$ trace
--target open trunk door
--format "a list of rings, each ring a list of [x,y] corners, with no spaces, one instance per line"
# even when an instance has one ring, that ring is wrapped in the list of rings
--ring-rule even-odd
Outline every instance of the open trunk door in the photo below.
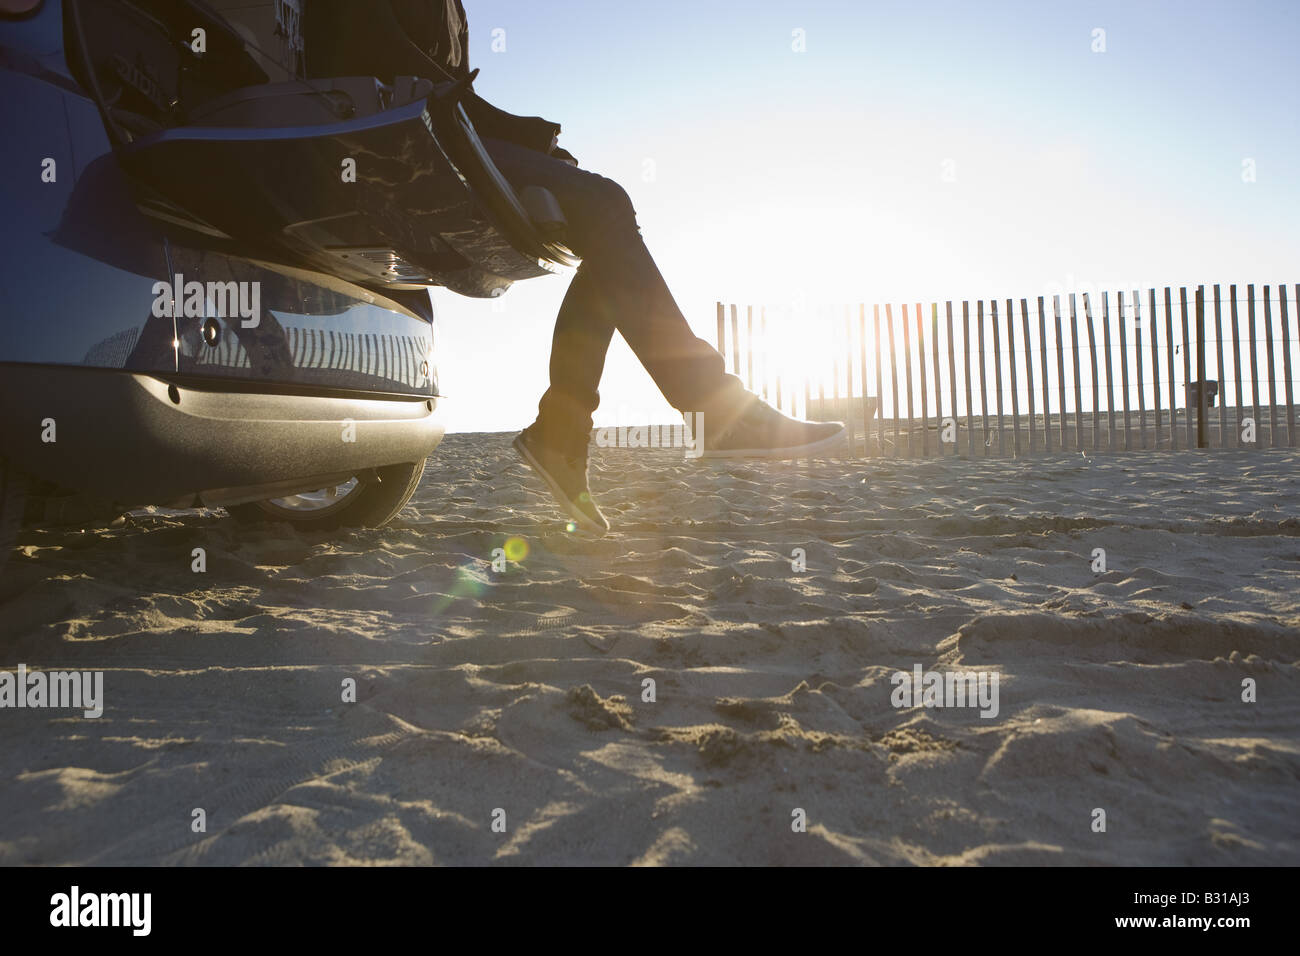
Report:
[[[194,0],[65,0],[86,84],[99,102],[122,165],[138,187],[137,201],[145,212],[257,255],[378,288],[411,289],[439,284],[466,295],[493,296],[517,280],[551,273],[577,262],[557,231],[554,199],[535,188],[518,197],[492,162],[459,101],[467,86],[400,76],[391,86],[369,76],[306,80],[292,75],[299,54],[291,37],[275,57],[250,46],[251,29]],[[281,2],[243,5],[239,11],[268,7],[282,13]],[[195,29],[205,30],[201,51],[196,49]]]

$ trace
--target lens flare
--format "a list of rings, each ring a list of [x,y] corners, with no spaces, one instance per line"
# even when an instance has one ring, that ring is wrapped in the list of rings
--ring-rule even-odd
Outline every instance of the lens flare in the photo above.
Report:
[[[519,562],[523,560],[527,557],[529,550],[527,542],[523,538],[517,537],[512,537],[507,539],[504,545],[504,550],[507,560],[514,562]]]

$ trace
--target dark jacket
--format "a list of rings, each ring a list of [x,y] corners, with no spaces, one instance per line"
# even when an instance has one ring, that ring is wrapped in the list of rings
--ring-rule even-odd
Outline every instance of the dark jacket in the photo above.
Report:
[[[468,24],[461,0],[306,0],[303,20],[306,73],[309,78],[344,76],[373,76],[387,80],[400,75],[423,77],[438,82],[453,78],[459,80],[468,75]],[[498,109],[471,91],[461,101],[480,136],[505,140],[550,154],[561,125],[536,117],[520,117]]]

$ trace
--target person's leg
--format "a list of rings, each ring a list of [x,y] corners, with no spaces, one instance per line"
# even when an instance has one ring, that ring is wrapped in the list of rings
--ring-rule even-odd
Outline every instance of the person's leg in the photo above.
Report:
[[[587,450],[605,357],[614,329],[620,332],[667,399],[678,411],[703,413],[703,431],[694,433],[704,456],[740,456],[791,457],[812,453],[842,438],[842,424],[800,422],[785,416],[744,389],[736,376],[726,374],[722,356],[692,332],[644,244],[628,194],[617,183],[543,154],[492,139],[484,142],[502,174],[519,190],[534,184],[554,193],[567,220],[565,240],[583,260],[564,300],[556,323],[550,367],[550,386],[539,404],[539,418],[515,439],[514,448],[548,486],[567,513],[588,530],[607,531],[609,525],[590,495],[587,478]]]
[[[583,260],[557,316],[550,366],[550,386],[539,405],[538,428],[558,443],[586,442],[591,429],[605,354],[617,328],[671,405],[683,412],[740,403],[746,397],[738,379],[725,373],[723,356],[692,332],[642,239],[631,200],[616,182],[528,149],[495,140],[485,140],[485,146],[503,174],[518,190],[530,184],[545,187],[555,195],[567,219],[566,241]]]
[[[606,357],[615,329],[615,321],[589,268],[582,263],[571,282],[556,319],[549,363],[550,385],[539,403],[537,425],[549,443],[575,455],[585,448],[593,425],[592,415],[600,402],[598,388],[602,376]]]

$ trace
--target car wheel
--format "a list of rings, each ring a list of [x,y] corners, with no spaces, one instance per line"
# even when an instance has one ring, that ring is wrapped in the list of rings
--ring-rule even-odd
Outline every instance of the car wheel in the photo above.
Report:
[[[422,462],[381,467],[366,476],[358,476],[338,485],[307,493],[228,507],[227,512],[238,521],[249,523],[285,522],[300,530],[327,531],[351,527],[381,527],[396,516],[412,496],[422,476],[426,464]]]

